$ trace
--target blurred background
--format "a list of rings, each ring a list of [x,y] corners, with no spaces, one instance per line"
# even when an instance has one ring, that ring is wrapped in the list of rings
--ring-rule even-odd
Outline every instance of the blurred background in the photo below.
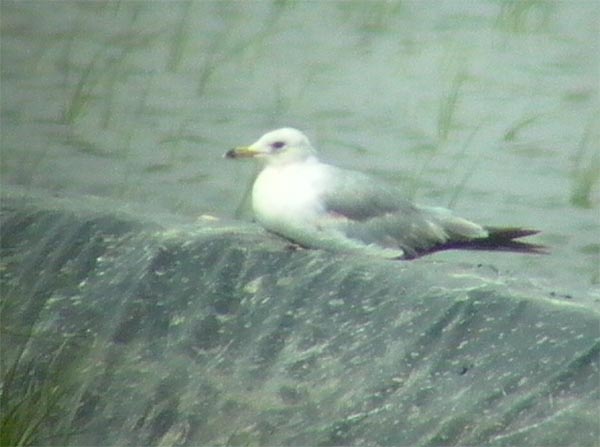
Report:
[[[364,1],[94,1],[1,1],[1,146],[0,173],[3,190],[16,185],[28,191],[45,191],[55,196],[105,197],[135,211],[172,214],[193,219],[205,213],[223,219],[251,219],[246,196],[258,167],[221,158],[233,146],[253,143],[265,130],[293,125],[307,133],[324,158],[337,165],[362,170],[393,183],[418,203],[451,207],[459,214],[487,225],[525,226],[543,231],[535,241],[551,246],[551,256],[453,252],[435,255],[437,260],[487,264],[550,286],[560,297],[599,303],[600,211],[600,120],[598,94],[600,79],[600,9],[596,0]]]

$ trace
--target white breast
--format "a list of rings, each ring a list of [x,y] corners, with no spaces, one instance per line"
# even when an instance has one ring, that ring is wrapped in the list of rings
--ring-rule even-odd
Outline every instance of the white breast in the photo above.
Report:
[[[283,165],[275,165],[267,166],[258,176],[253,187],[252,201],[255,217],[266,227],[278,232],[280,228],[298,223],[305,223],[316,219],[323,210],[319,200],[319,193],[324,186],[324,165],[315,160],[307,160],[302,162]]]

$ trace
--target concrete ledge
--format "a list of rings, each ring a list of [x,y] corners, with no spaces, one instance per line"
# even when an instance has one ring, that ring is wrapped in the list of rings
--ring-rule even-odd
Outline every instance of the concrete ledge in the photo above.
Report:
[[[47,435],[60,426],[71,445],[306,445],[417,446],[450,445],[593,446],[599,438],[599,318],[595,310],[531,286],[522,279],[504,276],[490,267],[436,262],[432,257],[410,262],[391,262],[296,249],[253,225],[204,221],[189,223],[136,217],[87,201],[35,198],[10,193],[3,198],[1,224],[2,362],[16,365],[12,386],[24,386],[31,375],[67,389],[60,401],[60,419],[41,426]]]

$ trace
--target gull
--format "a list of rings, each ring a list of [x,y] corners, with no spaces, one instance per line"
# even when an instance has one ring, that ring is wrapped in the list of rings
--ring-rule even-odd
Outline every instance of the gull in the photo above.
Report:
[[[264,166],[254,182],[252,190],[252,207],[256,220],[265,228],[305,248],[316,248],[345,253],[357,253],[392,259],[413,259],[442,250],[453,249],[504,251],[527,253],[544,253],[544,246],[514,240],[538,233],[538,231],[515,227],[509,228],[487,227],[457,216],[446,208],[418,206],[403,198],[400,190],[384,182],[359,172],[343,169],[321,162],[309,140],[301,131],[291,128],[282,128],[266,133],[250,146],[237,147],[226,152],[224,156],[231,159],[254,158],[263,162]]]

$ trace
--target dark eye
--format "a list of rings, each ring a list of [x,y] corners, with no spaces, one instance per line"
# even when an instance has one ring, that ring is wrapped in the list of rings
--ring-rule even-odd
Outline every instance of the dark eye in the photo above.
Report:
[[[284,147],[285,145],[285,143],[281,141],[278,141],[273,143],[272,142],[271,147],[274,149],[280,149]]]

